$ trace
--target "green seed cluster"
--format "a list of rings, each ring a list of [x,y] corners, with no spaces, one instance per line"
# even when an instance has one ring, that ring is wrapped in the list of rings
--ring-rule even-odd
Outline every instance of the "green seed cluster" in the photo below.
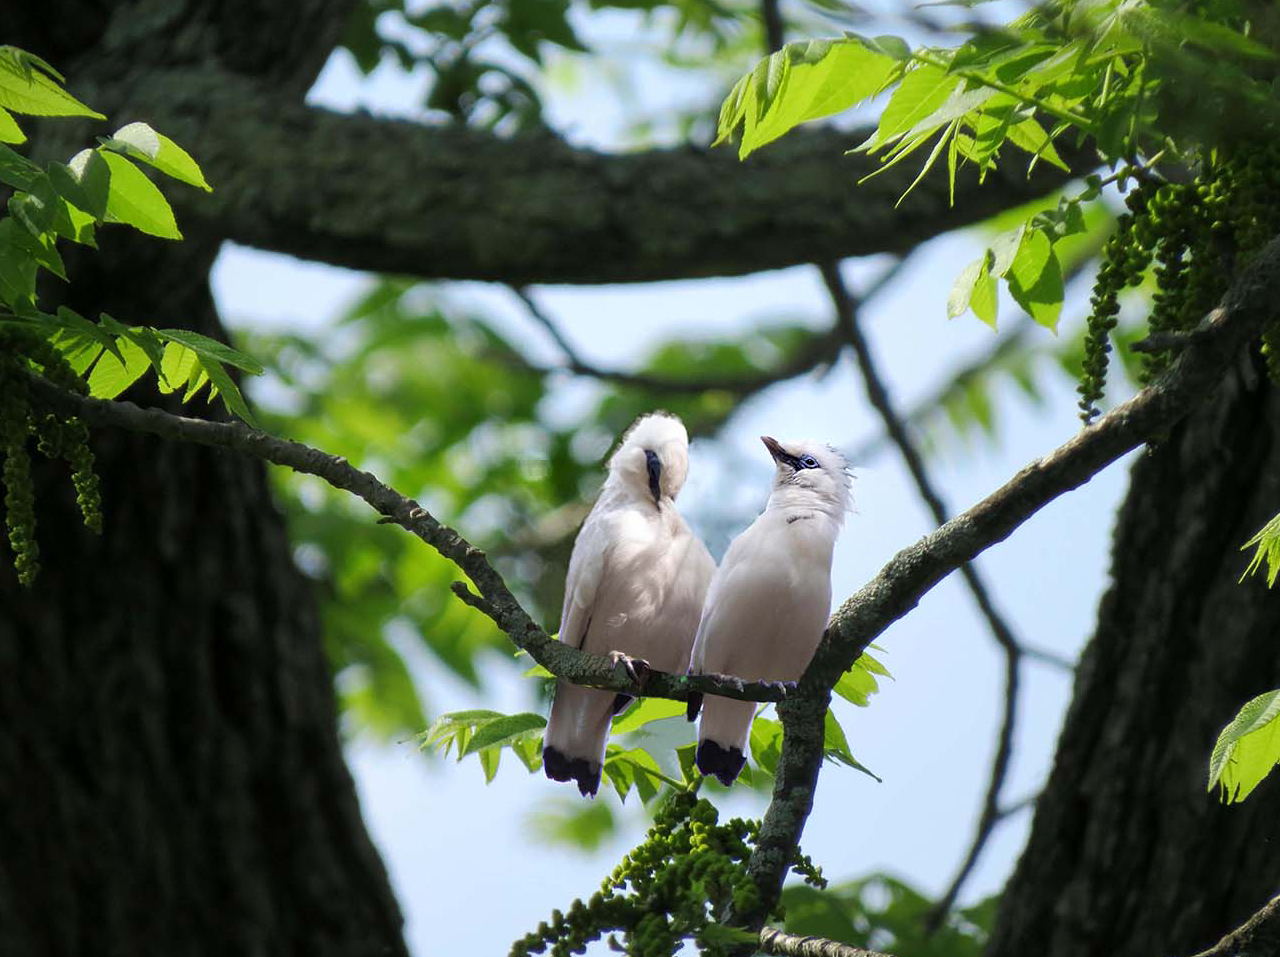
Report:
[[[733,912],[749,912],[760,907],[760,892],[745,865],[758,838],[760,824],[736,818],[720,825],[716,808],[690,791],[672,793],[657,814],[644,842],[630,852],[589,901],[574,900],[567,913],[553,911],[551,919],[513,945],[510,957],[523,957],[549,949],[552,957],[584,953],[587,945],[609,932],[622,932],[623,942],[610,933],[610,944],[634,957],[671,957],[683,940],[694,939],[703,954],[721,955],[740,945],[732,930],[717,922]],[[795,870],[816,886],[825,886],[825,880],[809,858],[796,852]]]
[[[0,476],[3,482],[6,527],[15,570],[21,585],[31,586],[39,570],[39,549],[35,534],[35,502],[27,440],[34,435],[39,450],[50,458],[61,458],[69,463],[78,504],[87,526],[100,533],[102,522],[99,487],[86,426],[79,418],[60,416],[34,409],[25,372],[34,369],[59,386],[82,393],[87,387],[56,348],[35,330],[14,326],[0,329],[0,453],[5,461]]]
[[[1127,212],[1118,217],[1117,229],[1104,246],[1088,319],[1082,377],[1079,387],[1081,415],[1086,424],[1098,414],[1097,403],[1103,394],[1112,332],[1119,312],[1118,296],[1124,288],[1139,285],[1150,267],[1156,287],[1150,321],[1152,334],[1192,329],[1220,299],[1236,269],[1280,229],[1280,145],[1246,146],[1204,167],[1193,181],[1182,183],[1145,181],[1126,195]],[[1263,351],[1273,378],[1280,383],[1280,326],[1278,322],[1264,332]],[[1144,373],[1147,380],[1167,368],[1174,355],[1167,351],[1144,356]]]

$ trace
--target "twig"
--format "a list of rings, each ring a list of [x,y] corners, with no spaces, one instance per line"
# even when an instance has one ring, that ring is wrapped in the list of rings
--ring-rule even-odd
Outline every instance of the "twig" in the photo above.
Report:
[[[887,955],[819,937],[792,935],[771,927],[765,927],[760,932],[760,951],[766,954],[784,957],[887,957]]]
[[[926,593],[952,571],[1006,537],[1048,503],[1084,483],[1128,451],[1165,432],[1210,395],[1231,363],[1274,315],[1274,304],[1280,297],[1280,239],[1271,240],[1235,281],[1221,302],[1200,324],[1206,333],[1197,348],[1185,351],[1165,374],[1043,458],[1032,462],[996,491],[919,542],[898,552],[877,575],[837,609],[795,695],[777,706],[785,734],[772,796],[748,867],[760,891],[760,906],[731,915],[736,925],[758,930],[780,894],[782,882],[810,811],[822,758],[823,728],[830,689],[870,643],[915,606]]]
[[[975,836],[956,875],[924,922],[930,931],[936,931],[951,908],[998,821],[999,795],[1007,776],[1017,718],[1017,700],[1022,649],[1010,626],[996,608],[985,583],[974,565],[967,562],[960,566],[960,572],[992,635],[1003,651],[1005,659],[1003,712],[996,750]],[[923,457],[897,411],[874,361],[868,341],[860,328],[857,304],[845,285],[837,263],[829,262],[818,265],[836,311],[837,321],[853,351],[863,379],[868,400],[881,418],[885,431],[897,448],[923,500],[939,526],[948,520],[946,507],[929,474]]]
[[[779,0],[761,0],[761,16],[765,33],[766,53],[771,53],[781,49],[785,41],[785,24],[780,11]]]
[[[555,321],[542,309],[526,287],[512,287],[533,318],[547,330],[565,355],[565,365],[560,368],[542,367],[519,356],[514,357],[521,367],[540,374],[562,371],[651,392],[687,395],[694,395],[712,391],[722,391],[743,399],[774,384],[799,376],[835,359],[843,345],[836,329],[813,333],[806,342],[778,366],[752,375],[726,375],[686,379],[629,372],[596,366],[582,359],[563,335]],[[513,355],[504,353],[500,358],[512,359]]]
[[[1272,957],[1280,951],[1280,896],[1277,896],[1249,918],[1244,924],[1227,934],[1214,946],[1199,953],[1194,957]]]
[[[1132,351],[1142,353],[1153,354],[1169,350],[1182,350],[1195,343],[1202,334],[1199,328],[1181,331],[1177,330],[1161,331],[1153,331],[1144,338],[1131,343],[1129,347]]]
[[[628,676],[624,667],[608,657],[586,653],[549,637],[527,614],[483,553],[453,529],[439,522],[418,504],[342,458],[296,442],[281,439],[238,422],[218,422],[175,415],[155,408],[144,409],[130,402],[87,398],[67,392],[30,373],[30,387],[37,400],[49,408],[78,416],[90,425],[118,427],[198,444],[235,450],[317,477],[364,500],[382,516],[414,534],[466,573],[480,593],[467,602],[485,613],[519,647],[554,674],[574,683],[632,695],[686,700],[691,692],[711,693],[740,700],[781,701],[788,695],[789,686],[766,682],[740,682],[720,676],[689,676],[649,670],[641,687]]]

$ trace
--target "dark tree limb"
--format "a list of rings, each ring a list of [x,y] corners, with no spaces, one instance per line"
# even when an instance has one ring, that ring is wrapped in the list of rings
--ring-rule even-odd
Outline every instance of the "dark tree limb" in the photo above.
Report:
[[[1022,648],[1011,627],[996,607],[986,584],[974,564],[966,561],[959,570],[992,636],[1004,654],[1003,712],[987,788],[974,838],[955,876],[926,919],[927,927],[936,931],[949,912],[999,820],[1000,796],[1008,771],[1017,721],[1017,704]],[[818,265],[835,310],[837,322],[853,352],[863,380],[868,401],[880,417],[886,433],[897,449],[922,499],[939,527],[948,520],[946,506],[929,473],[924,458],[896,408],[871,353],[870,344],[861,328],[858,315],[860,303],[849,293],[835,261]]]
[[[1058,189],[1072,177],[1043,163],[1028,177],[1024,161],[1009,159],[988,173],[983,184],[968,184],[951,206],[946,176],[928,176],[894,208],[912,178],[906,166],[892,168],[855,191],[847,187],[878,166],[863,154],[843,155],[866,131],[800,130],[740,163],[733,148],[678,147],[615,155],[572,146],[550,132],[508,137],[472,129],[438,126],[308,106],[229,71],[173,67],[154,71],[128,90],[126,102],[109,102],[86,88],[81,95],[109,110],[113,122],[144,118],[199,158],[214,193],[178,188],[170,191],[181,222],[243,244],[344,267],[430,278],[494,280],[512,284],[629,282],[746,274],[829,258],[907,251],[927,239]],[[1081,172],[1095,160],[1082,151],[1066,159]]]
[[[1204,333],[1196,348],[1185,351],[1164,375],[1042,459],[1032,462],[995,492],[915,544],[902,550],[867,584],[837,609],[796,693],[777,707],[784,729],[784,740],[772,797],[749,868],[761,891],[762,905],[753,912],[733,914],[736,924],[758,930],[779,895],[794,847],[798,845],[812,802],[822,758],[822,730],[831,688],[870,643],[907,612],[939,581],[987,548],[1004,539],[1045,505],[1085,482],[1127,452],[1160,435],[1213,393],[1225,372],[1274,315],[1280,296],[1280,239],[1272,239],[1236,280],[1219,305],[1199,324]]]

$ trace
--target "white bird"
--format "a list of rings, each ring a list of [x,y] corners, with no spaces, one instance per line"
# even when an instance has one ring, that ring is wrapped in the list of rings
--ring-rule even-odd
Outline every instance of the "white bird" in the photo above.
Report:
[[[720,674],[748,681],[796,682],[813,656],[828,621],[831,601],[831,568],[834,545],[850,505],[850,477],[843,455],[826,445],[810,441],[781,443],[769,436],[761,438],[777,465],[770,496],[762,514],[731,543],[711,583],[695,640],[690,673]],[[688,716],[692,721],[703,706],[696,761],[701,771],[730,786],[744,765],[748,737],[756,704],[713,695],[690,697]]]
[[[559,639],[587,652],[616,655],[632,669],[637,663],[673,673],[685,673],[707,588],[715,568],[714,560],[677,511],[674,501],[686,478],[688,467],[688,437],[681,420],[664,412],[643,416],[630,427],[608,464],[608,474],[601,493],[578,534],[570,559]],[[546,776],[559,781],[575,780],[582,795],[597,793],[611,720],[633,700],[626,695],[576,686],[560,679],[544,737],[543,759]]]

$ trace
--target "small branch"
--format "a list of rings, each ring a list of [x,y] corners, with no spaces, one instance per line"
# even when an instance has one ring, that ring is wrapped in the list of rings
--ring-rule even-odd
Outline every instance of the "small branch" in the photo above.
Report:
[[[837,609],[794,697],[777,706],[785,732],[773,795],[748,867],[762,894],[759,908],[733,915],[735,924],[757,930],[779,897],[783,880],[811,808],[821,763],[823,722],[830,689],[869,644],[917,604],[930,589],[959,566],[1006,537],[1049,502],[1084,483],[1127,452],[1160,435],[1210,396],[1227,368],[1275,315],[1275,303],[1280,300],[1280,239],[1272,239],[1237,278],[1221,302],[1200,324],[1205,334],[1195,349],[1186,350],[1165,374],[1042,459],[1034,461],[996,491],[919,542],[898,552],[874,578]]]
[[[155,408],[144,409],[128,401],[110,401],[74,395],[31,373],[29,382],[34,396],[47,407],[79,417],[90,425],[118,427],[177,440],[237,451],[320,478],[332,486],[359,496],[384,518],[408,530],[458,566],[470,578],[480,593],[463,600],[485,613],[519,647],[554,674],[573,683],[632,695],[686,700],[690,692],[711,693],[740,700],[781,702],[791,690],[786,685],[764,682],[740,682],[720,676],[686,676],[651,670],[640,687],[627,675],[625,668],[608,657],[586,653],[550,638],[527,614],[483,552],[417,504],[343,458],[296,442],[280,439],[238,422],[218,422],[175,415]]]
[[[1280,896],[1273,899],[1253,915],[1242,925],[1225,936],[1214,946],[1199,953],[1194,957],[1272,957],[1280,952]]]
[[[926,919],[926,927],[935,932],[955,901],[998,821],[999,797],[1008,771],[1017,719],[1017,700],[1022,649],[1010,626],[996,608],[985,583],[974,565],[968,561],[959,567],[964,580],[994,639],[1003,651],[1005,659],[1003,711],[997,746],[975,836],[955,877]],[[850,294],[835,262],[818,265],[836,313],[837,321],[854,353],[865,387],[868,401],[880,416],[886,433],[898,449],[922,499],[939,527],[948,520],[947,509],[929,474],[924,458],[897,411],[871,353],[870,344],[860,328],[858,313],[859,304]]]
[[[1203,337],[1203,332],[1199,328],[1181,331],[1177,330],[1151,332],[1145,338],[1131,343],[1129,347],[1132,351],[1149,354],[1154,354],[1166,351],[1180,351],[1192,345],[1199,339]]]
[[[889,957],[887,955],[819,937],[792,935],[771,927],[765,927],[760,932],[760,951],[766,954],[784,957]]]
[[[781,14],[779,0],[761,0],[761,16],[764,28],[767,54],[781,49],[785,41],[785,24]]]
[[[841,340],[836,330],[813,333],[805,343],[775,368],[748,375],[712,376],[700,378],[675,378],[604,368],[587,362],[578,355],[554,321],[541,307],[525,287],[513,287],[513,291],[524,304],[533,318],[550,334],[565,355],[565,364],[561,369],[541,367],[520,357],[518,361],[522,367],[544,375],[561,371],[623,386],[661,394],[695,395],[712,391],[726,392],[738,398],[745,398],[773,385],[796,377],[835,360],[841,348]]]

